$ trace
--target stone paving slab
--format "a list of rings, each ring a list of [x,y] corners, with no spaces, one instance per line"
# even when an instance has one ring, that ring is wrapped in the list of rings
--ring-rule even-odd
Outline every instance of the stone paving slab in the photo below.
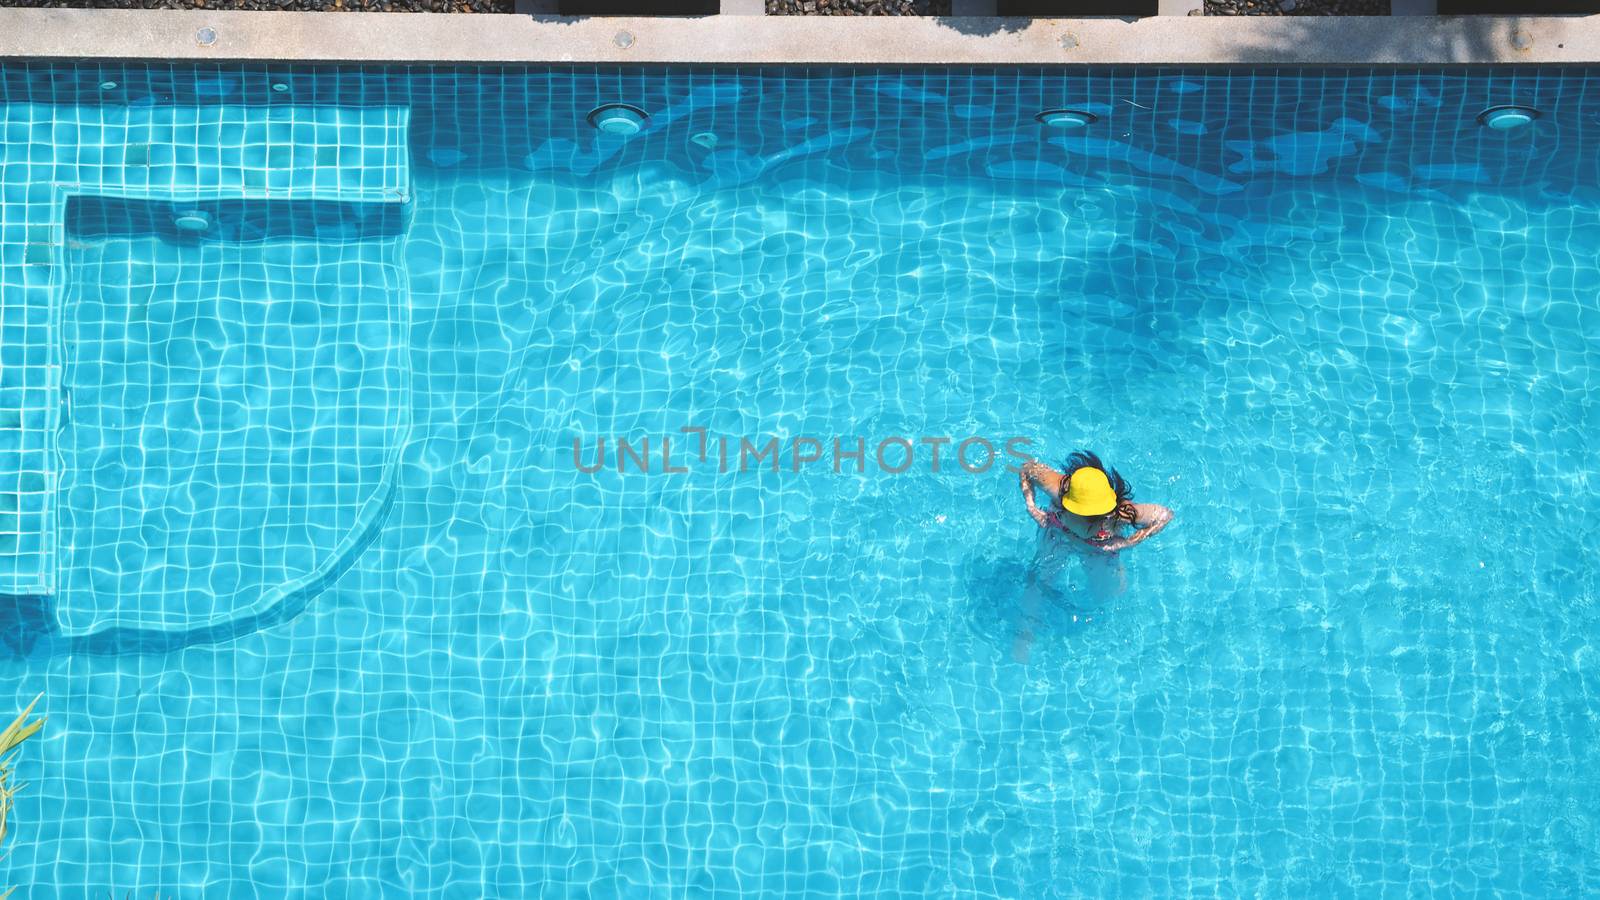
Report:
[[[391,62],[901,64],[1233,64],[1414,65],[1512,63],[1588,63],[1600,60],[1600,17],[1503,18],[1499,17],[1248,18],[1156,17],[1143,19],[845,18],[717,16],[694,19],[585,18],[379,13],[291,13],[0,9],[0,57]]]

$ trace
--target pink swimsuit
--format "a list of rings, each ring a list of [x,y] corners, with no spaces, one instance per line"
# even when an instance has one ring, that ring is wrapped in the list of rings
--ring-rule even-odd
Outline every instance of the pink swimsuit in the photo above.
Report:
[[[1058,518],[1054,512],[1046,512],[1047,524],[1066,532],[1071,536],[1079,539],[1098,543],[1110,540],[1113,536],[1112,532],[1105,530],[1098,531],[1093,538],[1084,538],[1078,535],[1070,529]]]

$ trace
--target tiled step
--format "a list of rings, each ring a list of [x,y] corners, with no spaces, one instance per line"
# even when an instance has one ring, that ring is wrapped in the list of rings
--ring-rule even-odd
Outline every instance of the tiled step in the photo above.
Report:
[[[84,495],[58,442],[86,411],[74,411],[68,360],[86,357],[63,345],[71,250],[64,217],[73,199],[112,198],[148,205],[166,219],[185,204],[218,212],[241,200],[302,211],[265,217],[275,223],[302,214],[309,204],[331,204],[347,211],[309,233],[278,236],[301,242],[300,259],[339,264],[338,242],[385,216],[362,210],[401,205],[410,198],[409,108],[385,106],[227,105],[176,106],[152,104],[58,106],[35,104],[0,104],[0,134],[49,136],[49,140],[9,145],[0,156],[0,595],[49,596],[61,629],[68,636],[85,636],[110,628],[174,632],[219,626],[243,615],[259,615],[274,597],[299,590],[338,565],[336,560],[313,560],[293,583],[268,586],[256,597],[236,596],[228,603],[203,603],[195,593],[129,590],[122,581],[139,573],[122,560],[119,577],[97,567],[94,515],[111,516],[108,498]],[[212,255],[232,240],[278,239],[237,229],[260,228],[262,215],[242,216],[235,232],[212,234]],[[64,491],[73,482],[91,514],[66,504]],[[330,551],[360,542],[353,536],[328,535]],[[285,278],[300,278],[293,266],[267,267]],[[169,541],[146,527],[148,544]],[[371,524],[365,506],[352,522]],[[79,370],[77,379],[97,377]]]

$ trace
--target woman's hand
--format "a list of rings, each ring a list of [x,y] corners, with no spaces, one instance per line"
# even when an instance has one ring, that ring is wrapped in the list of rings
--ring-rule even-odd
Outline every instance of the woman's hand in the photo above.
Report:
[[[1116,545],[1112,552],[1135,546],[1162,530],[1172,521],[1173,513],[1167,508],[1154,504],[1131,504],[1136,515],[1133,525],[1137,530],[1130,536],[1107,543]]]

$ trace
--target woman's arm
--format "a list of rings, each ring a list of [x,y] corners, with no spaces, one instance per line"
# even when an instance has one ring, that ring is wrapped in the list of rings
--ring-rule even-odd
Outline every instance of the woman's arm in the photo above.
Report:
[[[1020,487],[1024,497],[1028,511],[1040,527],[1050,527],[1048,514],[1039,508],[1036,501],[1035,492],[1036,484],[1044,487],[1048,491],[1051,482],[1059,482],[1061,476],[1053,470],[1030,459],[1022,465],[1020,472]]]
[[[1132,525],[1138,530],[1131,536],[1102,544],[1101,547],[1109,551],[1119,551],[1133,546],[1147,539],[1166,527],[1173,519],[1172,510],[1157,504],[1132,503],[1136,516]]]

